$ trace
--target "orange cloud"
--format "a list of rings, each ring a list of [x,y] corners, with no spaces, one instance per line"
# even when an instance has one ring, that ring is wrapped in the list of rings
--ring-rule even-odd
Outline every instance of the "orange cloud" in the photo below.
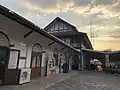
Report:
[[[119,44],[120,40],[120,39],[116,39],[111,37],[100,37],[102,38],[98,38],[94,39],[94,49],[97,50],[102,50],[109,49],[116,50],[120,50],[120,42]]]

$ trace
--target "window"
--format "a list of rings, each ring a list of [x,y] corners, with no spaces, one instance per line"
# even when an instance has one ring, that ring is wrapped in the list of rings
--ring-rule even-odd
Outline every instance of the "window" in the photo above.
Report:
[[[7,37],[1,32],[0,33],[0,46],[1,46],[9,47],[10,43],[9,45],[9,41]]]
[[[40,64],[42,57],[42,49],[41,45],[37,43],[37,44],[34,45],[32,51],[32,55],[31,66],[34,67],[40,67],[41,62]]]

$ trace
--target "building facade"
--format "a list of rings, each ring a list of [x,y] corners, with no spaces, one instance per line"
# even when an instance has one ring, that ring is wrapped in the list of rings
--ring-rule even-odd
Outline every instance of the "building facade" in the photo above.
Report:
[[[72,61],[71,56],[74,54],[80,54],[80,52],[76,50],[76,49],[62,41],[56,37],[46,32],[42,29],[24,18],[6,8],[2,6],[0,6],[0,85],[5,85],[22,84],[28,82],[30,82],[30,80],[35,78],[58,74],[62,72],[62,64],[68,60],[69,60],[69,70],[71,70]]]
[[[93,49],[91,44],[86,33],[80,32],[77,30],[77,28],[64,20],[58,17],[56,17],[53,21],[44,28],[44,30],[50,33],[51,34],[52,34],[63,41],[67,44],[75,48],[76,50],[81,51],[83,50],[80,49]],[[80,63],[81,65],[82,58],[82,51],[81,53],[81,55],[73,55],[72,60],[73,58],[73,64],[77,64]],[[77,67],[79,66],[74,65]]]

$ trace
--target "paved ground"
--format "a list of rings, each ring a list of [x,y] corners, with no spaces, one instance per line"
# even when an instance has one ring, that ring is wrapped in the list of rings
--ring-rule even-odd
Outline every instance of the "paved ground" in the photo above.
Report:
[[[44,90],[44,89],[52,86],[55,85],[55,84],[65,80],[73,76],[78,74],[78,71],[71,71],[68,73],[63,73],[53,76],[46,77],[42,78],[38,78],[31,80],[31,82],[26,84],[20,85],[6,86],[0,86],[0,90]]]
[[[120,90],[120,74],[109,74],[102,72],[103,73],[99,72],[90,72],[86,71],[88,72],[81,72],[78,74],[68,79],[58,83],[57,84],[52,86],[52,87],[47,88],[46,90]]]

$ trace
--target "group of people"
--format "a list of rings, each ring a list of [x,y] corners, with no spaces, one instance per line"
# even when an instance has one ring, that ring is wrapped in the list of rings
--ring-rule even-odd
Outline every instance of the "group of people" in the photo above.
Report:
[[[110,68],[116,69],[120,69],[120,65],[118,64],[113,64],[115,65],[110,64],[109,67]]]

